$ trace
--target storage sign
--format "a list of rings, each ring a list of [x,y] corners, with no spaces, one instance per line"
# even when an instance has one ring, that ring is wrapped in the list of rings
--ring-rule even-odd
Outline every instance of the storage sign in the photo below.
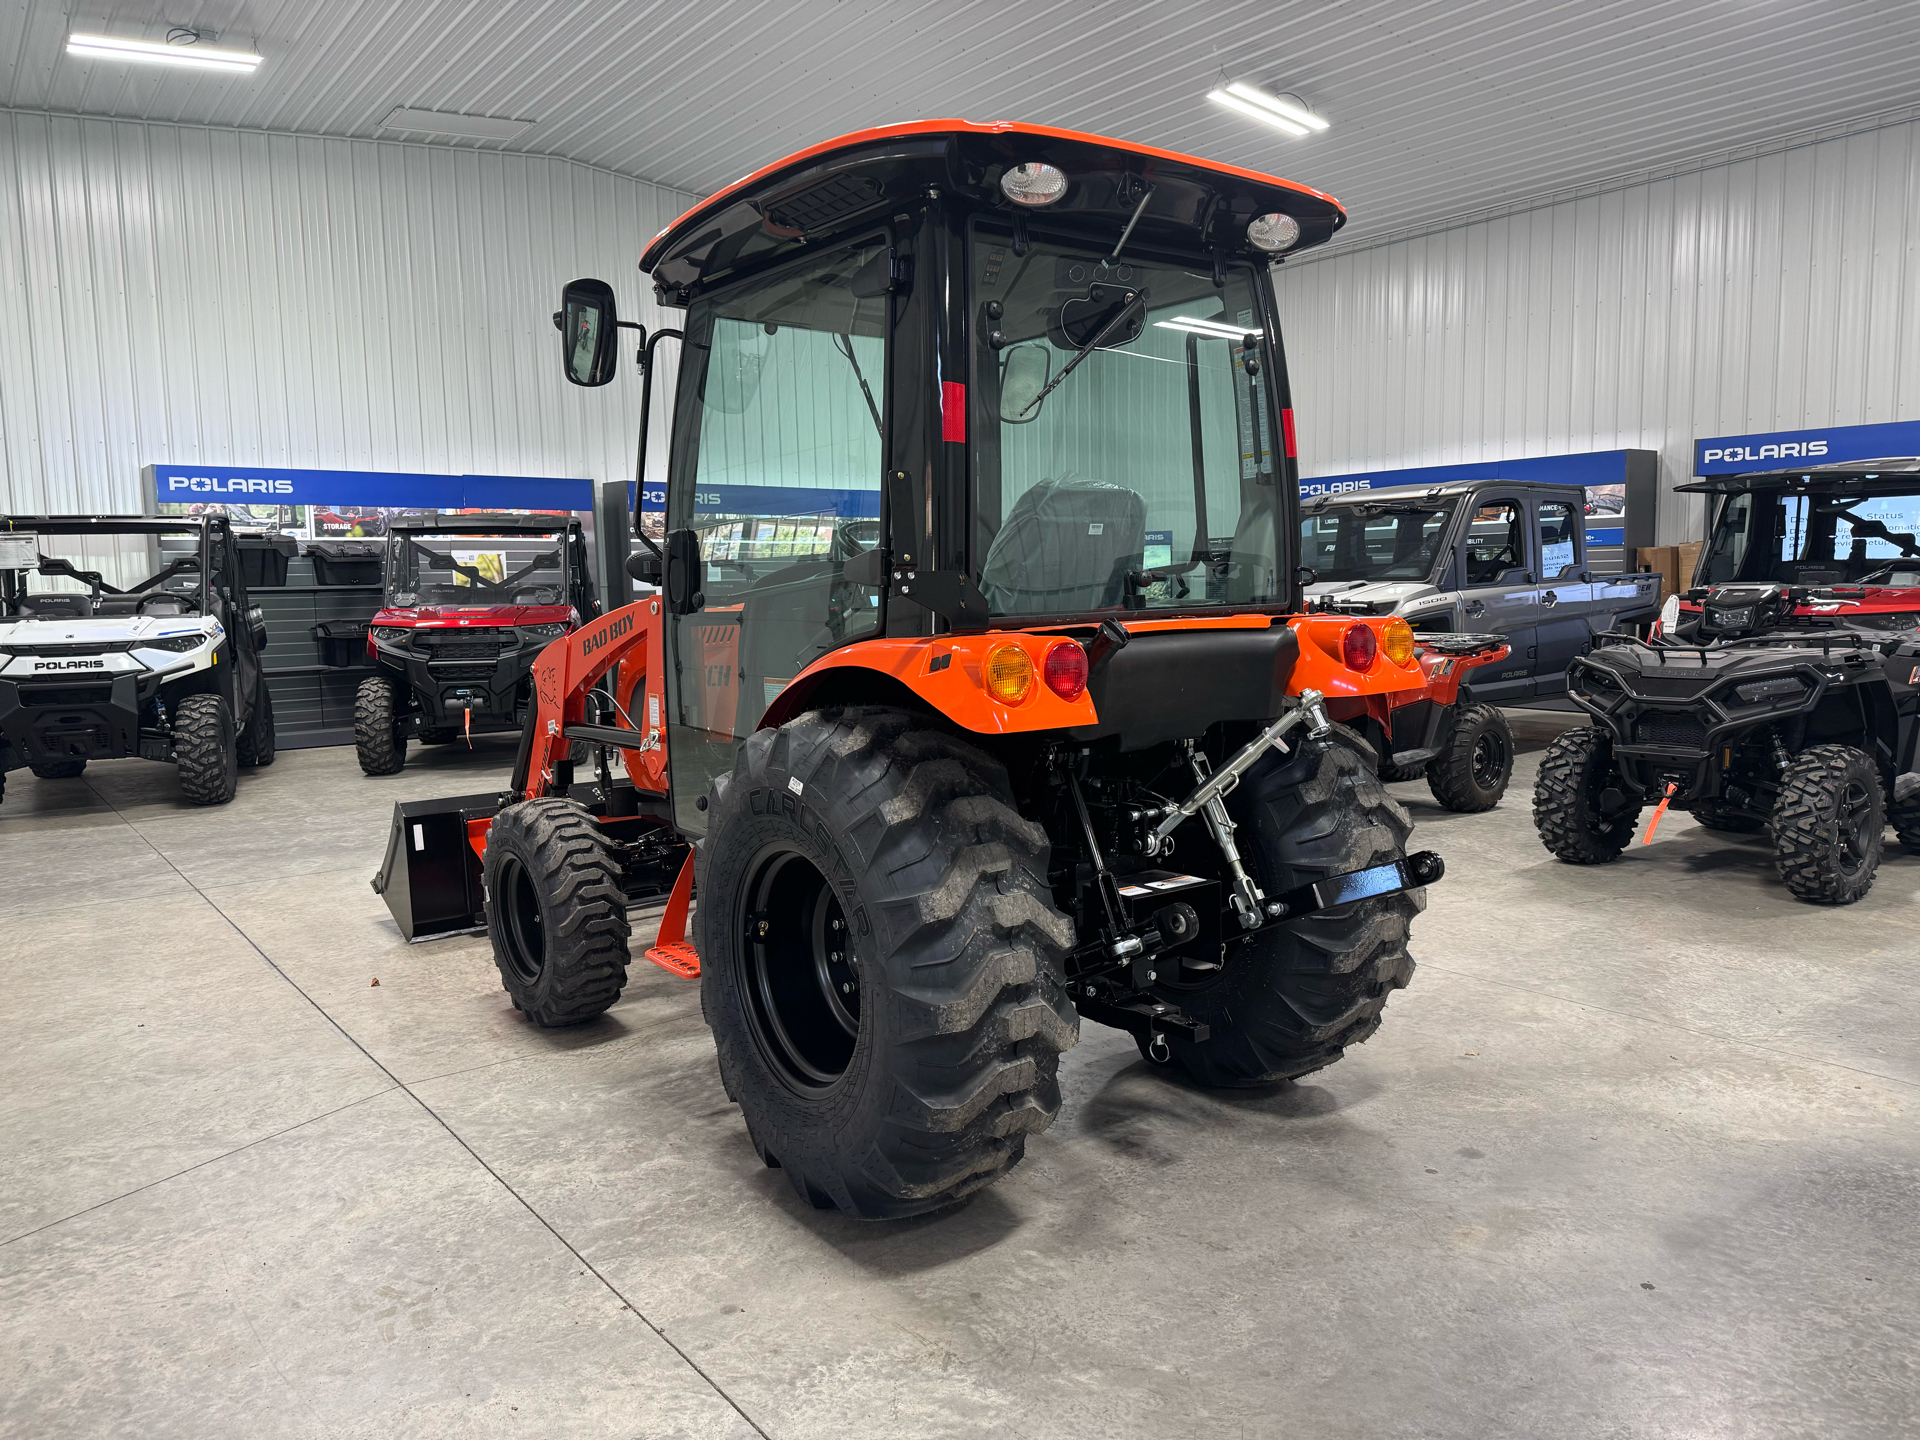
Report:
[[[1921,452],[1921,422],[1912,421],[1696,439],[1694,473],[1699,476],[1785,470],[1800,464],[1821,465],[1915,456]]]

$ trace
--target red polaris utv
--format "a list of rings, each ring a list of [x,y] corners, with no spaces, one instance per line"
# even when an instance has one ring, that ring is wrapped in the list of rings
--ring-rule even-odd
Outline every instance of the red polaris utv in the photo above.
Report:
[[[409,736],[429,745],[448,743],[467,733],[519,729],[528,705],[531,663],[545,645],[598,614],[580,523],[569,516],[467,513],[406,515],[388,524],[384,568],[385,604],[370,624],[366,649],[378,671],[361,683],[355,699],[355,743],[361,767],[367,775],[390,775],[403,769]]]
[[[547,647],[507,793],[401,805],[378,886],[407,933],[485,921],[512,1002],[542,1026],[589,1021],[619,998],[629,965],[627,901],[674,886],[652,961],[700,981],[723,1084],[760,1156],[812,1204],[880,1218],[939,1208],[1006,1173],[1059,1112],[1058,1060],[1087,1020],[1129,1031],[1146,1059],[1215,1086],[1263,1085],[1321,1069],[1376,1031],[1389,995],[1412,977],[1407,930],[1441,861],[1404,852],[1410,821],[1376,778],[1370,748],[1328,716],[1329,701],[1422,690],[1428,682],[1404,622],[1302,613],[1294,421],[1270,266],[1332,235],[1346,218],[1334,199],[1286,180],[1130,143],[1035,126],[942,120],[890,126],[816,145],[709,197],[652,240],[640,263],[684,323],[636,342],[649,394],[662,342],[679,342],[663,544],[629,569],[662,589]],[[562,364],[577,385],[612,382],[622,355],[612,287],[583,279],[563,291]],[[571,745],[594,749],[594,783],[577,783]]]

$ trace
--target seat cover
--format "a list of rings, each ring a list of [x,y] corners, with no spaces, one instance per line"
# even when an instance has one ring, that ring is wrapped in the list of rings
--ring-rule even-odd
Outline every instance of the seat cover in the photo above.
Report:
[[[1141,568],[1145,542],[1145,502],[1139,494],[1119,485],[1072,475],[1039,482],[1019,496],[989,549],[981,577],[981,588],[997,615],[1078,612],[1119,607],[1127,571]]]

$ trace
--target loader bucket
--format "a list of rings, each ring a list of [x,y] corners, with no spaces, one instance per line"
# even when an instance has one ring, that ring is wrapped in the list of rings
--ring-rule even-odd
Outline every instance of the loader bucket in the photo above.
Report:
[[[380,870],[370,884],[385,900],[403,936],[411,941],[486,929],[481,857],[469,842],[468,821],[490,819],[500,809],[498,793],[396,803],[386,853]]]

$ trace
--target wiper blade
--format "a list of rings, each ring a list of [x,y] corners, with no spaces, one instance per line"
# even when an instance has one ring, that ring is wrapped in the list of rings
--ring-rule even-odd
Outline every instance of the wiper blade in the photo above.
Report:
[[[1144,289],[1137,292],[1132,299],[1120,308],[1100,330],[1081,346],[1057,376],[1044,387],[1018,414],[1017,420],[1036,408],[1105,340],[1128,320],[1136,310],[1144,309],[1148,294]]]

